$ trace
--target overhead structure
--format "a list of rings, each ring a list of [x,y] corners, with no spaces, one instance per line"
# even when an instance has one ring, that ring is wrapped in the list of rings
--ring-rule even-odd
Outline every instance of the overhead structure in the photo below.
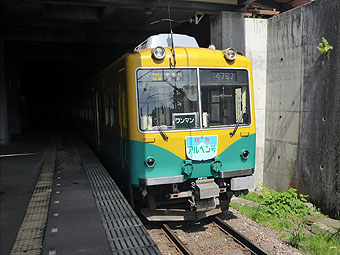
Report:
[[[170,1],[160,0],[68,0],[63,1],[52,0],[19,1],[3,0],[0,2],[2,13],[1,25],[4,29],[5,40],[27,41],[68,42],[113,43],[113,44],[134,43],[141,41],[156,31],[163,31],[168,27],[164,22],[152,23],[168,16],[166,9],[170,6],[174,29],[185,22],[189,23],[197,20],[197,14],[211,14],[223,11],[240,12],[246,12],[246,6],[259,6],[272,8],[281,12],[311,0],[187,0],[183,1],[177,0]]]
[[[69,94],[71,90],[83,84],[96,74],[123,54],[133,49],[151,35],[170,32],[170,20],[172,30],[176,33],[186,34],[195,37],[201,47],[208,47],[209,43],[219,44],[224,47],[223,42],[217,43],[216,38],[211,38],[211,17],[220,17],[222,13],[237,14],[232,24],[233,30],[241,34],[238,28],[243,26],[237,19],[243,20],[243,14],[248,12],[249,8],[255,8],[255,14],[260,9],[282,12],[310,0],[147,0],[32,0],[28,1],[12,0],[0,0],[0,33],[1,47],[0,90],[1,101],[0,124],[0,143],[8,143],[10,134],[19,133],[31,123],[37,124],[37,120],[46,119],[46,116],[53,116],[50,112],[54,110],[60,111],[65,95]],[[244,47],[233,46],[227,40],[228,47],[232,47],[241,52]],[[241,45],[240,40],[232,39],[232,44]],[[37,109],[45,112],[37,114]],[[45,116],[39,119],[39,114]]]

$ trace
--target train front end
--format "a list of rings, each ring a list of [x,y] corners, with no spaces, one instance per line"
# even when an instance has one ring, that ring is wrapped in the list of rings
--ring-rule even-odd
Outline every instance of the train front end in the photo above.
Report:
[[[150,221],[165,220],[193,220],[220,213],[228,208],[231,196],[247,192],[253,185],[253,176],[255,164],[255,135],[256,137],[251,63],[249,59],[237,54],[232,50],[217,50],[186,46],[181,47],[175,44],[176,47],[165,47],[157,52],[156,47],[139,49],[128,58],[126,67],[130,86],[129,91],[129,144],[128,148],[130,177],[135,196],[135,202],[140,202],[142,212]],[[160,57],[155,56],[158,52]]]

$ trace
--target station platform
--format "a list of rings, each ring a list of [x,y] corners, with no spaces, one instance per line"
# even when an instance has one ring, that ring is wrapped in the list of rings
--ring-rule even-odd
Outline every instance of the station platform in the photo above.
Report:
[[[69,254],[160,254],[159,250],[147,232],[142,223],[124,197],[114,181],[107,172],[96,156],[76,134],[65,129],[54,134],[41,132],[33,134],[14,137],[10,145],[0,147],[0,161],[1,181],[0,185],[1,199],[0,215],[1,239],[1,254]]]

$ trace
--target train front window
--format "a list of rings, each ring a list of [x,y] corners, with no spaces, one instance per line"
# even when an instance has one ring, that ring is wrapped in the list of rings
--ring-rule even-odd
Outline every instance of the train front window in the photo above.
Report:
[[[230,69],[200,69],[200,80],[202,99],[202,118],[203,128],[216,127],[220,127],[229,125],[242,124],[250,124],[250,105],[248,79],[248,74],[246,70]]]
[[[159,130],[159,127],[164,130],[185,129],[194,129],[200,127],[200,121],[198,96],[197,69],[141,69],[137,71],[137,83],[140,130]]]

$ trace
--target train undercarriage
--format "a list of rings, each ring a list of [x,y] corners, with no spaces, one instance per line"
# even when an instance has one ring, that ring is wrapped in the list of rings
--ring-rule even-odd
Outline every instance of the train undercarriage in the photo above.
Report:
[[[221,213],[222,212],[228,210],[231,197],[234,195],[247,194],[249,189],[253,187],[253,175],[234,178],[207,178],[191,179],[185,182],[159,185],[146,185],[145,181],[140,187],[141,203],[141,213],[150,221],[169,221],[196,220]]]

